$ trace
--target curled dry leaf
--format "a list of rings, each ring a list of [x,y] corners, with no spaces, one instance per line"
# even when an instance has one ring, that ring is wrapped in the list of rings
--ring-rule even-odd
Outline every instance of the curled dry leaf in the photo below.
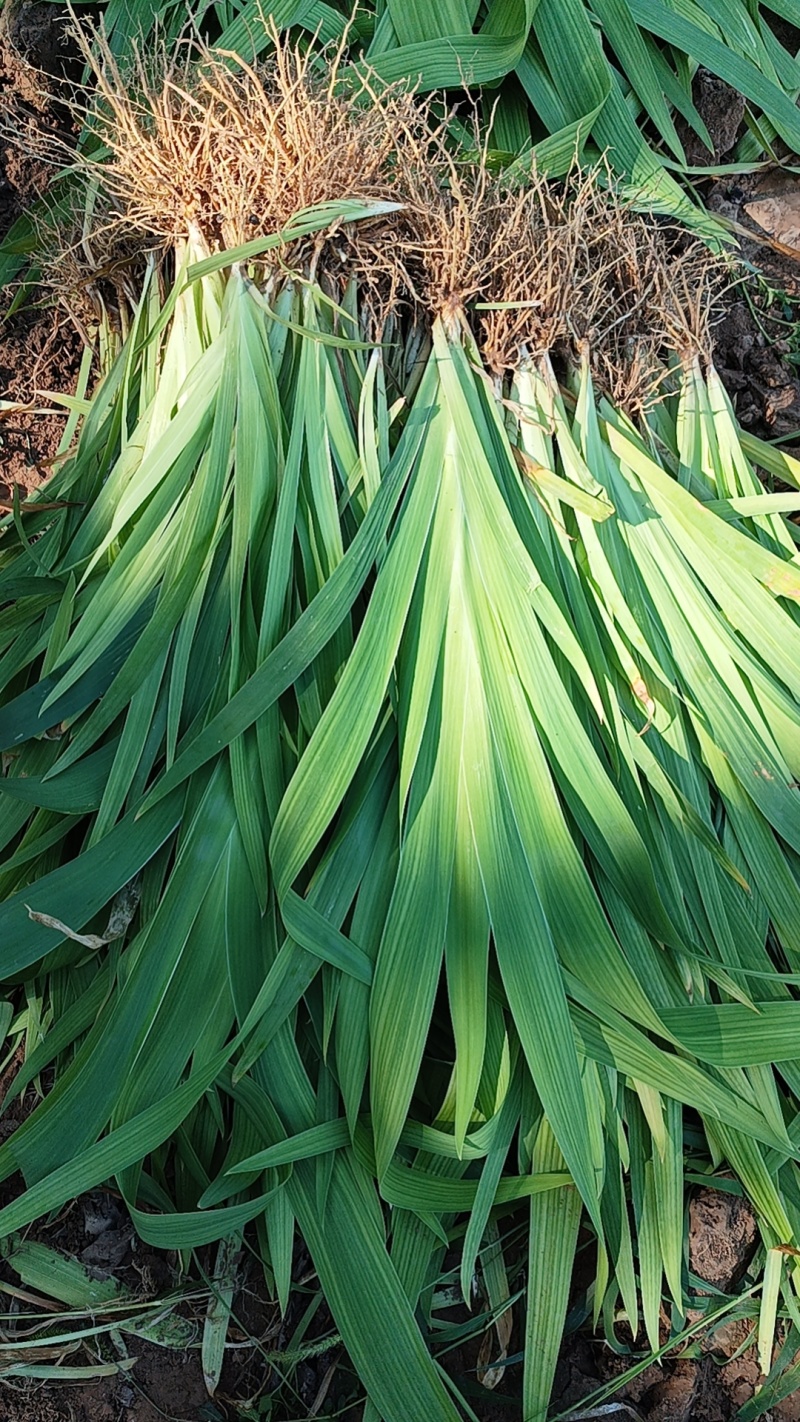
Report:
[[[477,1363],[477,1379],[485,1388],[492,1390],[498,1386],[504,1377],[505,1369],[504,1362],[507,1357],[513,1324],[512,1308],[508,1307],[495,1321],[485,1334],[479,1351]]]
[[[26,904],[26,908],[31,919],[92,950],[98,950],[124,935],[134,916],[139,902],[140,893],[139,882],[135,880],[122,888],[113,901],[106,930],[103,935],[78,933],[60,920],[48,914],[36,911]]]
[[[763,196],[744,205],[744,209],[749,217],[770,236],[784,247],[791,249],[796,256],[800,257],[800,188],[791,188],[784,192],[771,196]]]
[[[52,929],[73,941],[93,950],[97,950],[105,945],[107,941],[104,937],[92,934],[83,935],[73,930],[67,925],[53,916],[33,910],[30,906],[26,905],[29,916],[35,922]]]

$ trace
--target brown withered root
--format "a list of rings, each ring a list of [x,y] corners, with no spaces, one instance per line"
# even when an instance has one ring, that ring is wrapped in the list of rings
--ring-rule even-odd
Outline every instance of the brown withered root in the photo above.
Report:
[[[123,73],[100,32],[84,28],[79,41],[94,71],[96,98],[83,111],[108,151],[101,160],[77,159],[96,196],[95,218],[66,244],[71,265],[112,266],[121,241],[171,245],[192,233],[213,253],[281,230],[300,209],[343,198],[393,203],[395,210],[278,254],[274,260],[307,267],[334,289],[358,280],[367,331],[382,337],[387,328],[440,316],[452,327],[468,321],[489,369],[498,377],[527,358],[550,352],[572,363],[588,354],[599,385],[623,406],[636,407],[657,397],[670,356],[709,355],[709,314],[724,269],[706,248],[632,208],[614,189],[607,167],[574,171],[554,184],[532,167],[523,177],[515,163],[515,182],[490,168],[476,125],[473,152],[463,157],[453,146],[447,113],[434,119],[434,98],[421,100],[402,85],[380,86],[368,70],[347,64],[344,43],[330,51],[301,50],[273,32],[271,57],[256,67],[187,36],[173,55],[150,60],[139,54]]]
[[[237,56],[208,48],[194,37],[186,38],[176,53],[155,66],[136,54],[132,72],[122,72],[100,33],[83,41],[86,58],[93,66],[99,103],[92,108],[93,124],[111,156],[97,165],[96,175],[117,202],[128,227],[169,240],[181,239],[190,228],[200,233],[211,250],[239,245],[255,236],[278,231],[302,208],[343,198],[386,200],[393,196],[389,162],[402,128],[420,123],[420,109],[400,84],[375,95],[366,76],[349,69],[347,85],[339,84],[344,48],[319,56],[292,46],[275,35],[272,61],[256,69]]]
[[[704,245],[639,212],[613,189],[608,171],[602,166],[586,173],[577,169],[562,183],[554,186],[533,171],[523,192],[508,193],[498,213],[498,246],[503,256],[488,285],[485,300],[490,308],[481,314],[484,359],[497,374],[517,366],[523,346],[530,357],[545,353],[563,354],[570,363],[587,352],[599,387],[624,406],[640,405],[657,396],[670,356],[710,355],[710,321],[727,269]]]
[[[522,357],[554,353],[573,363],[588,354],[599,387],[625,407],[640,407],[657,397],[671,358],[710,357],[710,324],[716,299],[729,270],[707,247],[636,209],[615,190],[605,164],[585,172],[577,166],[561,183],[550,182],[532,166],[522,185],[509,186],[503,173],[491,172],[483,155],[462,162],[451,153],[445,122],[434,132],[402,127],[395,157],[395,193],[401,210],[387,219],[386,231],[353,229],[350,256],[361,280],[384,279],[384,308],[392,310],[404,302],[452,325],[468,319],[487,365],[498,376],[517,367]]]

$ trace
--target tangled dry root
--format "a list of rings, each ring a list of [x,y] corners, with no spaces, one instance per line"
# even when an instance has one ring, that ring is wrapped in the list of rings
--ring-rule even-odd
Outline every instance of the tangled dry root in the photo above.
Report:
[[[710,323],[727,268],[706,246],[656,218],[637,211],[616,190],[604,163],[587,173],[576,166],[563,182],[551,183],[532,166],[523,186],[508,187],[503,174],[490,173],[484,160],[458,165],[440,148],[429,158],[422,182],[412,182],[421,165],[411,147],[412,166],[404,165],[402,237],[388,256],[395,265],[402,264],[402,284],[430,311],[448,319],[473,307],[471,322],[479,330],[482,353],[489,368],[498,375],[519,366],[521,355],[563,354],[570,363],[588,351],[598,385],[623,405],[640,405],[655,397],[670,357],[710,356]]]
[[[117,202],[128,227],[170,241],[184,237],[188,228],[200,233],[211,251],[240,244],[253,237],[278,231],[302,208],[343,198],[386,199],[391,196],[390,160],[400,128],[421,121],[411,94],[400,84],[374,93],[368,76],[349,69],[347,86],[340,82],[344,47],[322,53],[292,47],[273,31],[274,52],[270,64],[255,68],[235,55],[210,49],[194,37],[186,38],[175,53],[156,64],[136,54],[131,71],[123,73],[100,33],[83,42],[85,57],[93,66],[100,102],[93,110],[92,123],[110,155],[94,173]]]
[[[387,233],[353,230],[351,257],[362,281],[374,283],[378,272],[384,277],[384,309],[394,311],[399,303],[418,307],[452,325],[469,318],[487,365],[497,376],[518,367],[520,359],[555,353],[570,364],[588,355],[598,387],[626,408],[641,408],[657,398],[672,356],[710,358],[710,322],[728,269],[706,246],[660,220],[636,210],[614,187],[610,170],[603,162],[588,172],[577,167],[560,183],[552,183],[532,166],[523,183],[510,186],[503,172],[491,172],[484,154],[462,161],[452,156],[445,122],[436,130],[403,127],[395,154],[395,193],[401,208]]]
[[[471,303],[482,298],[490,282],[501,272],[505,259],[503,248],[503,197],[483,158],[460,158],[452,154],[446,118],[435,128],[408,123],[399,130],[393,160],[394,193],[400,209],[393,223],[394,240],[378,251],[371,232],[353,231],[352,240],[356,262],[363,272],[384,272],[394,299],[418,307],[451,323],[459,320]]]
[[[85,112],[108,153],[102,160],[79,160],[106,224],[84,232],[68,248],[79,266],[86,251],[102,269],[132,237],[168,244],[199,234],[210,252],[236,246],[255,236],[279,232],[300,209],[343,198],[392,202],[397,210],[372,222],[355,224],[315,241],[315,273],[334,288],[357,279],[373,333],[438,315],[452,328],[468,320],[490,369],[498,375],[546,352],[572,363],[588,354],[598,384],[620,404],[640,407],[656,397],[671,356],[709,355],[709,317],[723,268],[706,247],[633,208],[615,191],[609,169],[575,170],[558,184],[549,183],[534,167],[524,176],[517,161],[513,181],[490,167],[475,124],[473,153],[465,157],[453,147],[449,113],[434,120],[434,99],[421,101],[403,85],[380,86],[366,69],[345,64],[345,41],[334,51],[300,50],[272,31],[272,55],[257,68],[187,37],[173,56],[154,61],[138,55],[123,74],[101,34],[87,30],[81,42],[95,73],[97,97]],[[297,266],[311,261],[309,250],[295,247],[277,258]]]
[[[569,335],[575,349],[588,348],[597,384],[619,405],[638,408],[657,398],[666,373],[666,364],[675,356],[682,363],[697,356],[707,361],[711,354],[710,329],[728,267],[701,242],[662,220],[638,211],[614,189],[609,171],[600,167],[585,180],[575,177],[580,191],[570,209],[570,219],[578,225],[581,235],[576,244],[576,289],[580,294],[569,315]]]

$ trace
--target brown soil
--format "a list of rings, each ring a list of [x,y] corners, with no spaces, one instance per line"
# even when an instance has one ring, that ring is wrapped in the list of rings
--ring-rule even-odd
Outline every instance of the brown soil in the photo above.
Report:
[[[725,1319],[698,1336],[686,1350],[647,1368],[634,1380],[622,1383],[612,1398],[618,1409],[627,1406],[629,1416],[640,1422],[734,1422],[738,1410],[753,1397],[762,1379],[753,1340],[754,1320]],[[698,1279],[724,1294],[734,1295],[758,1245],[757,1222],[748,1204],[736,1195],[701,1188],[691,1200],[689,1214],[689,1269]],[[619,1356],[583,1337],[564,1347],[557,1377],[553,1407],[556,1413],[576,1407],[600,1387],[623,1375],[636,1357]],[[765,1422],[797,1422],[800,1417],[800,1395],[795,1395],[765,1412]],[[688,1315],[687,1323],[700,1321],[701,1312]],[[625,1422],[625,1410],[617,1414]]]
[[[741,1197],[716,1190],[701,1189],[691,1202],[689,1213],[689,1264],[693,1273],[723,1293],[731,1293],[739,1282],[759,1243],[757,1223],[752,1211]]]
[[[800,383],[798,368],[797,333],[800,320],[800,233],[778,231],[782,211],[800,202],[800,184],[795,173],[776,166],[748,174],[695,178],[697,193],[710,211],[732,221],[740,239],[741,280],[730,288],[713,334],[715,363],[733,400],[741,425],[763,438],[782,438],[790,448],[800,437]],[[744,99],[729,86],[701,68],[694,79],[693,96],[714,145],[711,153],[682,119],[676,122],[690,164],[701,169],[731,162],[734,147],[744,131]],[[782,21],[772,20],[781,41],[795,51],[800,47],[800,34]],[[748,209],[766,199],[774,204],[764,229]]]
[[[795,174],[774,168],[753,174],[737,175],[736,181],[726,180],[714,184],[707,196],[708,207],[754,235],[741,237],[741,257],[758,275],[747,276],[728,293],[723,318],[714,331],[716,363],[735,404],[740,424],[764,438],[780,437],[791,446],[800,436],[800,383],[798,365],[798,322],[800,318],[800,254],[780,250],[768,240],[788,246],[785,237],[799,238],[781,223],[790,221],[792,208],[800,198],[800,185]],[[759,212],[769,226],[766,230],[754,219],[753,212]]]
[[[133,1371],[121,1369],[118,1377],[89,1384],[62,1384],[57,1387],[6,1382],[0,1395],[0,1415],[4,1422],[122,1422],[124,1418],[139,1422],[214,1422],[233,1416],[218,1405],[212,1411],[203,1381],[198,1352],[175,1352],[130,1338],[131,1356],[137,1358]]]
[[[668,1357],[659,1365],[651,1365],[633,1381],[622,1385],[605,1406],[615,1405],[615,1413],[625,1422],[628,1416],[639,1422],[734,1422],[739,1409],[752,1399],[762,1379],[753,1345],[749,1346],[738,1358],[734,1356],[751,1334],[751,1326],[743,1321],[721,1326],[702,1340],[698,1356]],[[560,1395],[557,1391],[553,1405],[557,1412],[571,1408],[580,1411],[580,1404],[599,1386],[622,1374],[632,1361],[607,1353],[599,1357],[596,1349],[584,1344],[570,1351],[560,1377],[566,1381]],[[764,1412],[764,1422],[796,1422],[800,1417],[800,1396],[795,1395]],[[589,1404],[586,1413],[593,1415]]]
[[[680,115],[676,120],[676,128],[682,141],[688,165],[704,168],[724,160],[736,143],[744,119],[745,105],[744,98],[718,77],[701,68],[697,73],[693,85],[693,98],[697,109],[706,126],[713,145],[713,152],[709,151],[701,139]]]
[[[22,408],[0,413],[0,498],[10,499],[15,483],[26,493],[47,479],[64,430],[66,415],[50,405],[45,392],[74,393],[83,346],[82,338],[68,319],[58,308],[26,309],[4,329],[0,326],[0,398],[17,404]]]
[[[59,101],[59,88],[75,66],[64,32],[63,18],[52,5],[23,2],[0,16],[0,241],[18,217],[46,193],[52,169],[35,154],[43,139],[69,137],[69,121]],[[14,291],[8,288],[0,291],[0,399],[21,407],[0,413],[0,498],[8,498],[14,483],[29,491],[46,478],[63,432],[66,417],[60,413],[39,414],[38,410],[51,408],[41,392],[74,392],[84,339],[52,295],[32,290],[20,312],[5,320]]]
[[[167,1325],[175,1340],[162,1346],[123,1331],[117,1336],[123,1346],[113,1344],[107,1333],[88,1340],[85,1347],[64,1360],[68,1366],[114,1365],[118,1368],[116,1375],[86,1382],[31,1383],[20,1380],[0,1380],[0,1419],[4,1422],[149,1422],[238,1422],[266,1399],[262,1412],[274,1422],[307,1417],[317,1398],[321,1404],[330,1393],[344,1407],[357,1392],[338,1345],[282,1369],[271,1360],[287,1348],[309,1300],[300,1281],[309,1277],[308,1259],[299,1250],[296,1263],[297,1291],[292,1297],[286,1319],[281,1320],[277,1306],[267,1298],[258,1261],[248,1255],[242,1258],[219,1386],[212,1400],[205,1385],[200,1352],[208,1290],[194,1289],[168,1313]],[[87,1266],[92,1277],[116,1279],[134,1299],[161,1299],[175,1289],[175,1256],[154,1253],[137,1241],[115,1198],[104,1191],[76,1201],[54,1228],[35,1231],[32,1236]],[[324,1306],[319,1307],[305,1341],[334,1336],[333,1322]],[[10,1265],[0,1264],[0,1279],[20,1284]],[[200,1252],[203,1269],[212,1269],[215,1250]]]
[[[82,1265],[91,1279],[115,1281],[130,1300],[131,1315],[149,1301],[167,1300],[162,1312],[167,1321],[165,1343],[153,1343],[121,1330],[116,1344],[105,1332],[88,1338],[84,1348],[61,1360],[42,1353],[39,1362],[62,1362],[70,1367],[117,1366],[117,1375],[84,1382],[36,1383],[10,1379],[0,1380],[0,1419],[4,1422],[51,1422],[51,1418],[73,1422],[156,1422],[164,1417],[179,1422],[227,1422],[255,1399],[278,1388],[282,1380],[264,1353],[286,1348],[306,1304],[301,1292],[293,1297],[286,1320],[281,1320],[276,1305],[265,1296],[263,1273],[250,1254],[241,1259],[226,1356],[217,1393],[212,1402],[204,1383],[200,1347],[209,1293],[203,1287],[181,1290],[175,1254],[155,1251],[138,1240],[118,1195],[99,1189],[72,1202],[51,1222],[34,1226],[25,1236]],[[324,1353],[292,1370],[301,1413],[313,1401],[334,1355]],[[334,1332],[329,1314],[320,1307],[309,1336],[325,1338]],[[11,1260],[0,1262],[0,1283],[21,1286]],[[199,1264],[207,1272],[213,1268],[215,1249],[199,1251]],[[0,1337],[8,1342],[14,1316],[6,1314],[0,1325]],[[297,1276],[299,1281],[308,1274],[308,1258],[298,1253]],[[95,1321],[101,1326],[105,1320],[101,1311]]]
[[[199,1348],[208,1294],[191,1294],[173,1310],[190,1346],[159,1346],[122,1333],[128,1358],[104,1335],[89,1340],[85,1348],[63,1360],[71,1366],[117,1365],[117,1374],[96,1381],[54,1384],[7,1379],[0,1382],[0,1419],[4,1422],[136,1422],[234,1422],[263,1415],[272,1422],[296,1422],[309,1416],[344,1416],[348,1422],[361,1422],[358,1388],[341,1350],[335,1347],[292,1367],[274,1369],[268,1356],[286,1349],[316,1282],[307,1256],[299,1250],[294,1264],[298,1288],[284,1322],[267,1296],[257,1262],[246,1253],[242,1258],[225,1363],[217,1394],[210,1400],[203,1379]],[[629,1336],[630,1356],[616,1354],[581,1331],[566,1339],[557,1375],[552,1411],[577,1410],[597,1389],[621,1380],[615,1392],[605,1399],[605,1412],[643,1422],[733,1422],[739,1408],[752,1398],[761,1379],[751,1335],[753,1320],[722,1321],[679,1354],[649,1367],[631,1382],[621,1378],[638,1354]],[[39,1226],[30,1235],[89,1268],[93,1278],[115,1278],[134,1299],[163,1298],[175,1286],[175,1256],[156,1254],[136,1240],[116,1195],[98,1190],[68,1206],[50,1226]],[[690,1270],[712,1288],[734,1292],[752,1256],[757,1231],[750,1208],[734,1196],[703,1189],[690,1205]],[[469,1386],[471,1404],[482,1422],[505,1422],[518,1416],[521,1368],[511,1364],[494,1392],[479,1394],[475,1386],[476,1344],[448,1357],[457,1384]],[[769,1409],[765,1422],[800,1422],[800,1395]],[[307,1336],[328,1339],[333,1332],[333,1322],[322,1305]],[[9,1263],[1,1263],[0,1280],[20,1284]],[[213,1266],[213,1250],[201,1252],[200,1261],[206,1272]],[[509,1347],[512,1354],[519,1348],[518,1321]]]
[[[53,1383],[0,1377],[0,1422],[194,1422],[241,1422],[254,1416],[270,1422],[291,1422],[310,1416],[316,1402],[322,1417],[325,1398],[335,1397],[341,1409],[362,1393],[343,1355],[330,1313],[322,1301],[302,1338],[313,1356],[281,1366],[275,1357],[292,1348],[295,1332],[314,1294],[315,1276],[306,1250],[296,1248],[293,1289],[285,1319],[267,1293],[262,1268],[251,1250],[239,1256],[237,1282],[219,1386],[212,1400],[205,1385],[201,1356],[204,1319],[211,1295],[199,1276],[213,1273],[216,1246],[199,1250],[191,1286],[179,1272],[177,1254],[155,1250],[138,1239],[118,1193],[100,1188],[77,1198],[50,1220],[38,1221],[24,1236],[83,1266],[89,1280],[114,1280],[130,1304],[130,1316],[138,1315],[147,1302],[156,1302],[154,1316],[164,1319],[162,1341],[157,1344],[120,1329],[115,1340],[101,1326],[113,1317],[98,1311],[94,1320],[100,1330],[92,1336],[90,1318],[59,1323],[60,1304],[48,1304],[46,1291],[30,1289],[28,1302],[3,1289],[26,1287],[9,1258],[0,1258],[0,1341],[9,1343],[19,1326],[21,1340],[31,1337],[14,1310],[39,1317],[42,1352],[27,1354],[28,1363],[84,1368],[115,1367],[117,1372],[103,1378]],[[31,1087],[0,1115],[0,1142],[7,1138],[38,1104]],[[83,1346],[67,1356],[52,1356],[42,1331],[60,1333],[82,1327],[88,1332]],[[0,1184],[0,1207],[19,1195],[23,1182],[18,1175]],[[0,1105],[13,1079],[22,1054],[0,1075]],[[314,1341],[331,1339],[335,1346],[315,1352]]]
[[[797,252],[783,252],[769,242],[781,234],[761,227],[747,209],[756,201],[778,197],[792,206],[800,192],[796,175],[776,167],[753,173],[737,173],[715,181],[712,175],[695,178],[697,192],[709,210],[735,223],[743,263],[742,282],[736,283],[723,301],[722,316],[714,330],[715,362],[733,401],[741,425],[764,439],[783,438],[791,447],[800,430],[800,385],[796,346],[800,309],[800,232],[796,240]],[[689,164],[701,170],[732,161],[733,149],[745,130],[745,103],[741,95],[706,70],[698,70],[693,83],[693,99],[708,129],[713,153],[680,117],[676,123]],[[772,24],[783,44],[795,51],[800,47],[800,33],[773,17]]]
[[[64,136],[66,120],[65,111],[58,103],[58,87],[67,77],[72,65],[71,50],[65,37],[63,17],[49,5],[24,1],[5,9],[0,20],[0,93],[2,129],[19,141],[4,145],[0,155],[0,237],[25,208],[45,192],[50,171],[37,156],[43,137]]]

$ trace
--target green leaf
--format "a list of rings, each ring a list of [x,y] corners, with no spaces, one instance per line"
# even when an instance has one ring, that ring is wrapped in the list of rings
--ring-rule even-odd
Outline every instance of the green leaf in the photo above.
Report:
[[[74,1309],[98,1310],[105,1304],[118,1300],[123,1292],[115,1279],[100,1280],[92,1279],[87,1270],[78,1260],[68,1258],[48,1246],[34,1241],[24,1240],[15,1234],[3,1241],[2,1254],[25,1285]]]
[[[58,1208],[74,1197],[103,1183],[112,1175],[139,1161],[171,1135],[220,1072],[230,1054],[230,1048],[225,1048],[162,1100],[156,1103],[91,1147],[75,1160],[55,1169],[0,1211],[0,1234],[6,1235],[23,1228],[41,1215]]]
[[[183,796],[179,794],[163,801],[156,810],[134,823],[134,815],[127,816],[94,847],[46,875],[0,904],[0,967],[5,977],[36,962],[63,942],[63,937],[30,918],[27,907],[28,902],[37,912],[60,918],[75,930],[82,929],[141,869],[167,840],[180,822]]]

